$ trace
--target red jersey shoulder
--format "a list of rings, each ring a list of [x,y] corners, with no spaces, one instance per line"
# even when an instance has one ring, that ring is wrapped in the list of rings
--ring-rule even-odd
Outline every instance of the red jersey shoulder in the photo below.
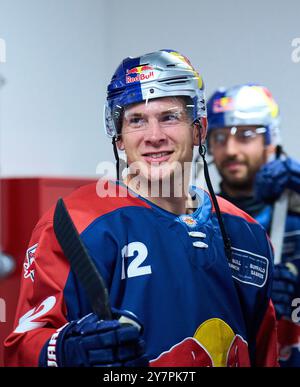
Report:
[[[146,207],[151,208],[148,204],[127,190],[125,186],[119,185],[112,181],[99,179],[97,182],[86,185],[79,188],[64,198],[66,206],[79,233],[82,231],[97,218],[120,208],[132,206]],[[44,214],[36,226],[35,231],[47,223],[52,222],[54,213],[55,206],[53,206]]]
[[[217,196],[217,200],[221,211],[223,213],[232,214],[230,215],[238,216],[244,219],[248,222],[251,223],[255,223],[257,224],[258,222],[248,214],[242,210],[237,207],[233,204],[225,199],[219,196]]]

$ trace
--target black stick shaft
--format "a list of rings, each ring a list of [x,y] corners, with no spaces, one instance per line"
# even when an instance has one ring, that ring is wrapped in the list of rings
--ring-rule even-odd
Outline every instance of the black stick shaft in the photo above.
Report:
[[[108,292],[103,279],[97,268],[88,253],[71,218],[65,205],[63,199],[60,198],[57,203],[54,215],[54,231],[57,239],[66,257],[69,261],[71,267],[85,291],[88,299],[94,312],[100,319],[107,320],[112,319],[112,315],[110,305]]]

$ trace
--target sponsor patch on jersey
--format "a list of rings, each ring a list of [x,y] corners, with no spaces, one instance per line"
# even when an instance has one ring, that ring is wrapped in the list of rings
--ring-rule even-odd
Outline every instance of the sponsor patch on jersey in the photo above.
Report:
[[[259,287],[263,287],[265,285],[268,274],[269,263],[267,258],[265,257],[248,251],[235,248],[232,248],[232,257],[229,263],[232,273],[232,277],[241,282],[251,285]]]
[[[197,220],[192,217],[188,215],[182,215],[178,217],[179,221],[182,223],[183,223],[188,226],[188,227],[193,228],[197,226]]]
[[[26,255],[25,261],[23,265],[24,269],[24,277],[25,279],[30,278],[34,283],[34,277],[35,269],[34,265],[35,257],[35,252],[37,248],[38,244],[35,244],[35,245],[31,247],[27,250]]]

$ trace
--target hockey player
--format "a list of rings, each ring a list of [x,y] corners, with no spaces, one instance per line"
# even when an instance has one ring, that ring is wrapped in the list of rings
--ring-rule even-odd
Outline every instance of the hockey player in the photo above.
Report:
[[[83,242],[107,286],[113,311],[113,320],[101,320],[93,312],[84,291],[69,265],[54,235],[52,210],[43,217],[33,232],[24,267],[20,297],[14,330],[6,341],[6,365],[39,366],[91,366],[146,365],[148,359],[151,366],[277,366],[275,314],[270,298],[272,275],[272,250],[263,228],[249,216],[225,200],[216,198],[199,188],[188,186],[193,148],[206,140],[206,109],[202,79],[186,57],[173,50],[162,50],[134,58],[126,58],[116,70],[108,87],[105,117],[106,132],[112,139],[118,166],[119,162],[118,150],[125,150],[129,172],[123,181],[100,182],[82,188],[65,198],[65,203]],[[200,144],[199,150],[204,159],[204,148]]]
[[[296,309],[298,305],[295,301],[300,295],[300,280],[299,276],[300,264],[300,217],[297,209],[290,205],[287,214],[283,211],[280,220],[276,222],[274,206],[276,200],[282,200],[286,192],[300,192],[300,165],[282,152],[279,128],[279,109],[270,92],[266,87],[255,84],[245,84],[225,89],[217,90],[208,101],[208,146],[222,179],[220,185],[220,195],[251,215],[264,226],[268,232],[272,231],[271,236],[274,242],[274,248],[282,252],[281,262],[275,266],[272,299],[274,303],[279,324],[279,338],[280,360],[282,366],[300,366],[300,327]],[[279,227],[283,221],[282,238],[273,236],[274,230]]]

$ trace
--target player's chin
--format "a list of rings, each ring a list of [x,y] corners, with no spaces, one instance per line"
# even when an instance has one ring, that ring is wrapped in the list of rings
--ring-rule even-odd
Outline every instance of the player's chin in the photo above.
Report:
[[[248,170],[245,168],[239,168],[235,169],[231,169],[233,170],[225,169],[223,171],[223,175],[226,176],[227,179],[233,182],[242,182],[247,180],[248,176]]]
[[[171,180],[182,181],[183,176],[184,172],[184,169],[181,162],[175,161],[171,161],[167,161],[147,163],[149,162],[139,162],[139,166],[138,170],[142,178],[147,180],[154,185],[160,182],[164,182],[165,185]]]
[[[174,167],[170,164],[167,162],[163,162],[165,163],[154,164],[148,165],[148,176],[150,177],[147,179],[154,183],[162,181],[169,181],[172,175],[173,177],[174,173]]]
[[[230,175],[225,178],[225,179],[230,186],[237,188],[242,188],[246,186],[248,186],[248,179],[247,175],[241,174],[239,175],[233,175],[235,176]]]

